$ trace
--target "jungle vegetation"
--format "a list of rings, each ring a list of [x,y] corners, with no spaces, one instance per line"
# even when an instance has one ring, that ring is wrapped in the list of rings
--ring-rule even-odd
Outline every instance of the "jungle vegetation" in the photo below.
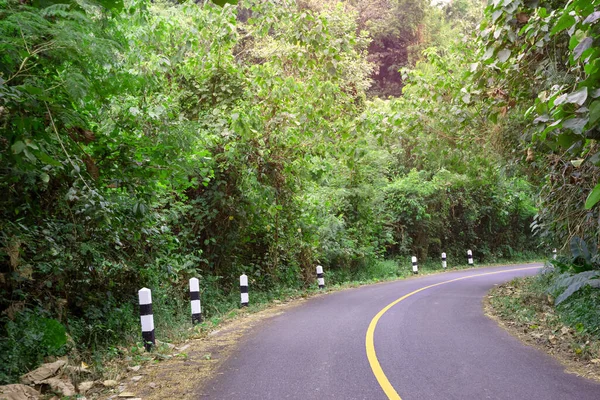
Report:
[[[598,0],[490,0],[456,0],[434,4],[424,0],[298,0],[182,1],[0,0],[0,382],[11,382],[49,356],[70,353],[87,360],[102,357],[107,348],[138,339],[136,290],[148,286],[163,315],[187,315],[187,280],[200,277],[204,311],[210,317],[237,305],[237,275],[247,273],[253,291],[269,297],[286,290],[314,286],[314,265],[322,264],[333,282],[371,274],[383,262],[402,269],[411,255],[437,261],[442,250],[459,264],[470,247],[480,263],[559,250],[566,254],[574,239],[599,247],[599,185],[600,53]],[[590,256],[585,265],[598,270],[598,260]]]

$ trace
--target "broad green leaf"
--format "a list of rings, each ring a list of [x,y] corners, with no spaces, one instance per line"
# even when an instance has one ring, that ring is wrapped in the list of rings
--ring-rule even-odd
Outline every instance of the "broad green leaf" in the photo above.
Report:
[[[495,48],[492,46],[491,46],[487,48],[483,56],[482,57],[483,60],[487,60],[491,58],[494,54]]]
[[[22,141],[16,141],[11,147],[13,154],[19,154],[26,148],[26,144]]]
[[[587,87],[584,87],[572,93],[567,96],[566,102],[568,103],[572,103],[577,104],[581,107],[583,105],[587,98],[588,92]]]
[[[588,162],[597,166],[600,165],[600,152],[598,152],[591,156],[588,160]]]
[[[573,26],[576,22],[575,18],[565,11],[555,25],[550,32],[550,35],[554,35],[561,32],[566,29],[568,29]]]
[[[600,19],[600,11],[595,11],[586,18],[583,22],[583,24],[591,24],[595,22],[599,19]]]
[[[215,4],[221,6],[221,7],[227,4],[237,5],[238,4],[238,0],[210,0]]]
[[[582,133],[583,129],[587,123],[588,122],[588,118],[572,118],[563,122],[563,128],[569,129],[577,133]]]
[[[560,146],[564,148],[569,148],[574,143],[579,140],[580,140],[580,137],[570,132],[566,132],[561,134],[557,136],[557,141]]]
[[[511,54],[511,51],[507,49],[503,49],[498,52],[497,57],[500,62],[504,62],[507,61]]]
[[[573,56],[574,60],[576,60],[580,58],[583,52],[590,48],[593,42],[593,39],[589,37],[586,37],[577,45],[573,51]]]
[[[584,208],[589,210],[590,209],[596,204],[600,201],[600,184],[597,184],[589,194],[586,200]]]
[[[62,164],[44,152],[40,151],[34,153],[37,158],[46,164],[58,167],[62,166]]]
[[[594,125],[600,118],[600,100],[594,100],[589,106],[589,122],[590,126]]]

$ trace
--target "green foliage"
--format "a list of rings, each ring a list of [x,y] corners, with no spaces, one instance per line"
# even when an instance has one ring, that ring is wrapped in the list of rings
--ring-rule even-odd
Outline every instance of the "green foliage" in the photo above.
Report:
[[[581,289],[588,286],[592,288],[600,288],[600,275],[597,249],[595,246],[589,247],[587,243],[582,239],[578,237],[572,237],[570,244],[571,256],[567,258],[563,258],[553,261],[552,264],[557,272],[548,291],[556,297],[555,305],[559,305]]]
[[[0,382],[7,382],[16,381],[22,372],[33,369],[48,356],[62,356],[67,349],[67,337],[65,327],[58,321],[54,319],[43,317],[44,311],[38,310],[36,312],[26,311],[18,314],[11,320],[3,318],[4,325],[0,339]]]
[[[599,227],[594,216],[599,212],[593,207],[598,200],[598,190],[594,188],[598,182],[597,110],[598,80],[598,57],[600,50],[594,40],[598,35],[597,1],[582,0],[564,1],[514,1],[492,1],[485,11],[485,18],[481,25],[479,60],[474,66],[471,78],[478,88],[487,90],[481,98],[489,105],[489,113],[492,118],[520,118],[519,128],[523,133],[521,140],[530,141],[527,159],[532,164],[533,174],[544,183],[541,193],[541,205],[535,228],[545,242],[566,243],[574,236],[597,235]]]
[[[9,369],[0,379],[6,383],[48,355],[57,355],[66,349],[38,332],[59,332],[54,320],[62,322],[78,356],[101,363],[104,349],[111,356],[118,353],[118,345],[139,341],[136,293],[142,286],[152,288],[159,339],[180,337],[189,319],[186,283],[191,276],[200,278],[205,315],[210,319],[238,306],[237,276],[245,272],[258,299],[266,300],[313,286],[315,265],[321,262],[334,282],[405,275],[393,259],[444,251],[463,261],[466,248],[472,248],[478,260],[522,254],[536,246],[527,230],[533,214],[532,189],[514,168],[503,168],[493,145],[480,137],[496,127],[482,116],[489,108],[472,101],[482,91],[462,81],[471,69],[463,61],[477,54],[472,42],[452,39],[467,28],[456,20],[475,18],[469,2],[458,2],[450,8],[432,9],[424,2],[399,1],[377,10],[383,19],[363,20],[365,10],[345,4],[249,1],[219,7],[209,2],[174,2],[125,1],[123,8],[84,2],[28,5],[12,0],[0,2],[0,171],[0,310],[2,314]],[[414,70],[403,69],[404,96],[389,100],[366,100],[376,66],[369,59],[378,45],[382,52],[393,46],[384,79],[399,83],[397,68],[407,60],[406,46],[417,37],[426,19],[429,38],[418,42],[437,44],[418,55]],[[10,341],[32,328],[38,335],[25,346],[12,346]],[[39,355],[24,355],[29,347],[39,349]],[[401,47],[389,41],[402,38]]]
[[[557,276],[554,280],[554,284],[549,290],[551,294],[556,294],[555,305],[558,305],[567,299],[576,292],[585,286],[589,286],[593,288],[600,288],[600,271],[586,271],[578,273],[574,275],[568,274],[568,273]]]

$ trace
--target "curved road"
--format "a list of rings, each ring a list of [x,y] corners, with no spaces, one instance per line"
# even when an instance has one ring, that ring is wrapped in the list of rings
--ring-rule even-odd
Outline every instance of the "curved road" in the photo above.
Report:
[[[600,384],[564,372],[562,366],[545,354],[520,343],[483,314],[482,299],[492,286],[519,276],[533,275],[539,271],[533,264],[461,271],[362,287],[313,298],[303,305],[266,321],[263,326],[244,339],[235,353],[224,365],[219,376],[205,387],[202,399],[278,400],[289,399],[353,399],[378,400],[393,399],[414,400],[437,399],[594,400],[600,400]]]

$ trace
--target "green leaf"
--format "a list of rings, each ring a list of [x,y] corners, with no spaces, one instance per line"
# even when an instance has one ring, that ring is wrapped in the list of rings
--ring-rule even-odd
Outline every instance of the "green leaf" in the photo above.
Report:
[[[596,204],[600,201],[600,184],[597,184],[590,193],[587,198],[585,204],[584,208],[589,210],[590,209]]]
[[[580,58],[583,52],[590,48],[593,42],[593,39],[589,37],[586,37],[577,45],[573,51],[573,56],[574,60],[576,60]]]
[[[566,132],[561,134],[557,136],[557,141],[560,146],[564,148],[568,148],[574,143],[581,138],[574,134],[569,132]]]
[[[238,0],[210,0],[215,4],[221,6],[221,7],[227,4],[237,5],[238,4]]]
[[[600,165],[600,152],[598,152],[591,156],[588,160],[588,162],[593,164],[597,166]]]
[[[589,109],[589,122],[590,126],[595,124],[600,118],[600,100],[596,100],[590,104]]]
[[[589,15],[583,22],[583,24],[591,24],[600,19],[600,11],[596,11]]]
[[[22,141],[16,141],[11,147],[13,154],[19,154],[26,148],[26,144]]]
[[[34,153],[36,157],[44,163],[50,165],[58,167],[62,166],[62,164],[47,154],[43,152],[39,151]]]
[[[583,87],[577,91],[572,93],[567,96],[566,101],[568,103],[574,103],[580,105],[578,106],[582,106],[587,98],[588,94],[588,92],[587,87]]]
[[[486,51],[482,57],[483,60],[487,60],[491,58],[493,56],[495,49],[493,46],[491,46],[487,48]]]
[[[565,11],[550,32],[550,35],[554,35],[566,29],[568,29],[573,26],[576,22],[575,18]]]
[[[498,52],[497,57],[500,62],[504,62],[507,61],[511,54],[511,51],[507,49],[503,49]]]
[[[588,118],[573,118],[563,122],[563,128],[569,129],[577,133],[582,133],[583,129],[587,123],[588,122]]]

